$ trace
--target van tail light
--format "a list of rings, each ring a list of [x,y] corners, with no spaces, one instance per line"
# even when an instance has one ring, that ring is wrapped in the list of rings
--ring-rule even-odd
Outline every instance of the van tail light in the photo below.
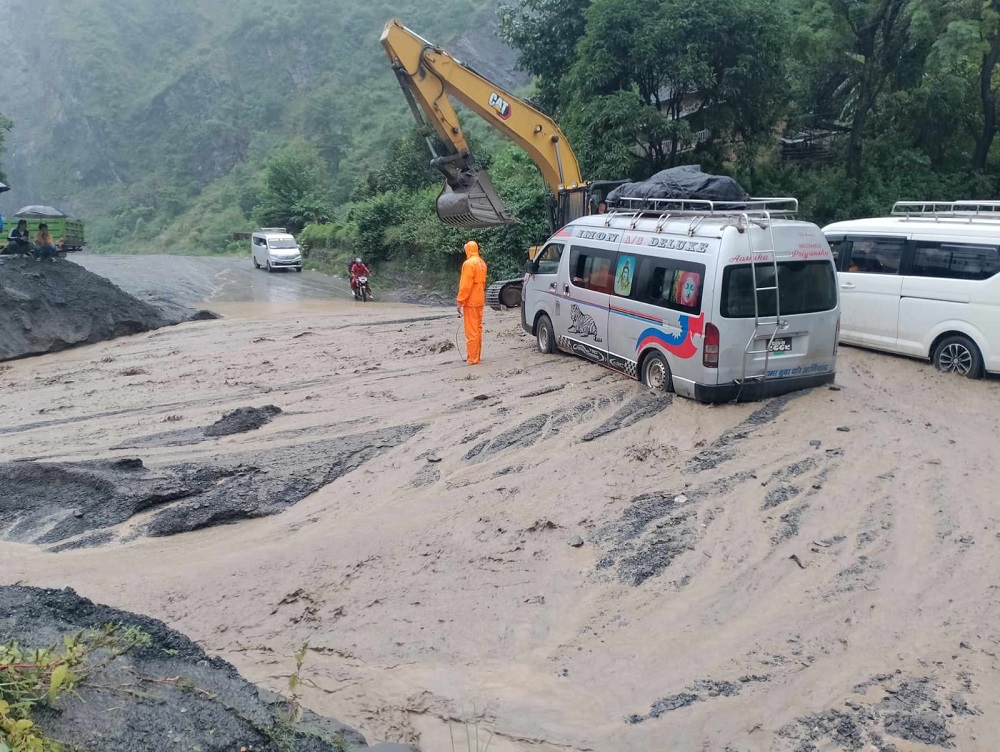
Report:
[[[719,364],[720,342],[720,336],[718,328],[713,324],[710,323],[705,326],[703,356],[703,366],[709,368],[718,368]]]
[[[839,337],[841,325],[841,318],[838,314],[833,352],[834,356],[838,354],[839,344]]]

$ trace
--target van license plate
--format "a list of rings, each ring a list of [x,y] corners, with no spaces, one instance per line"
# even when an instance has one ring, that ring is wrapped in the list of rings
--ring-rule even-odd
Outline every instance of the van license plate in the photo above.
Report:
[[[773,353],[787,353],[792,351],[792,338],[779,338],[773,340],[769,345],[768,349]]]

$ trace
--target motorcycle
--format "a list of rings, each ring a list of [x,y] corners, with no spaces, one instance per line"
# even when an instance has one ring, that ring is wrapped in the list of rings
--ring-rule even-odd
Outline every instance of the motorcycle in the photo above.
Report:
[[[358,276],[356,280],[357,284],[353,291],[355,299],[364,302],[370,299],[372,295],[367,276]]]

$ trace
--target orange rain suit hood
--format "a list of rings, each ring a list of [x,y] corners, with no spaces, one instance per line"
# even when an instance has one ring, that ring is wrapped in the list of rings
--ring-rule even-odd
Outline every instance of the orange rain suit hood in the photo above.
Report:
[[[487,273],[487,266],[479,254],[479,245],[474,241],[470,241],[464,246],[467,258],[462,267],[457,304],[463,308],[467,346],[467,358],[470,365],[478,364],[481,356],[483,312],[485,305],[485,293]]]

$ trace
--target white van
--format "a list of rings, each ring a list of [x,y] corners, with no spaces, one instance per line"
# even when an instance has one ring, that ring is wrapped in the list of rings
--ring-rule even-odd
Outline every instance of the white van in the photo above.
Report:
[[[301,249],[293,236],[284,228],[262,228],[252,233],[251,240],[252,259],[254,267],[258,269],[265,268],[269,273],[281,268],[293,268],[298,272],[302,272],[302,260]]]
[[[522,327],[536,338],[538,348],[546,354],[558,350],[573,353],[640,380],[651,388],[669,390],[706,403],[757,399],[833,382],[835,373],[839,304],[833,256],[819,227],[792,219],[797,209],[796,199],[752,199],[742,204],[688,200],[647,200],[635,209],[579,218],[554,235],[529,262],[523,286]]]
[[[985,372],[1000,373],[1000,202],[897,202],[890,217],[834,223],[823,229],[837,259],[843,315],[840,337],[843,343],[928,359],[940,370],[977,378]]]

